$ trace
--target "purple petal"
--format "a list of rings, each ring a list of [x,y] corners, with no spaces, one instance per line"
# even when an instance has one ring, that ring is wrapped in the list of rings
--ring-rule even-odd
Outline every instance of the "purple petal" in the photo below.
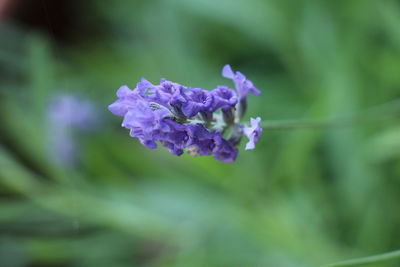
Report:
[[[233,162],[236,160],[238,152],[234,145],[228,141],[223,138],[220,134],[216,134],[215,138],[214,138],[216,146],[213,150],[213,152],[214,158],[220,161],[225,162]]]
[[[131,101],[125,100],[116,100],[115,102],[108,106],[109,111],[118,116],[123,116],[128,112],[131,107],[132,109],[133,104]]]
[[[125,86],[122,86],[118,89],[116,94],[118,98],[120,98],[127,97],[127,96],[132,94],[133,92],[128,86],[124,85]]]
[[[227,108],[234,107],[237,103],[237,94],[227,86],[218,86],[217,88],[212,90],[211,93],[213,99],[211,107],[211,111],[215,111],[220,108],[226,109]]]
[[[156,149],[157,147],[157,143],[152,140],[146,140],[140,139],[140,143],[146,147],[150,149]]]
[[[260,126],[261,117],[257,117],[256,119],[251,118],[250,121],[250,127],[245,126],[243,130],[244,134],[249,140],[247,144],[246,145],[245,149],[248,150],[254,149],[256,144],[258,143],[259,139],[262,134],[262,129]]]
[[[224,66],[222,70],[222,76],[229,79],[233,79],[234,77],[235,76],[233,71],[230,65],[228,64]]]
[[[141,92],[145,92],[147,89],[155,87],[154,86],[154,85],[146,79],[142,77],[140,82],[138,83],[137,84],[136,88]]]

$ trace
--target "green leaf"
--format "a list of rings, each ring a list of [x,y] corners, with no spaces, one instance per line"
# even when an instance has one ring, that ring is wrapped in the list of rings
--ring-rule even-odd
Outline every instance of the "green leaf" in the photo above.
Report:
[[[400,250],[396,250],[396,251],[389,252],[381,254],[366,257],[362,258],[348,260],[326,265],[326,267],[332,267],[351,266],[357,266],[371,264],[375,264],[380,263],[391,260],[399,259],[400,257]]]

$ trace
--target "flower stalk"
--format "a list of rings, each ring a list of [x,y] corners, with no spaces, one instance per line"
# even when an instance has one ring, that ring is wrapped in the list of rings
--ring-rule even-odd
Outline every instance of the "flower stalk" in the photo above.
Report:
[[[373,107],[355,114],[347,117],[327,119],[304,120],[300,119],[298,120],[274,120],[264,121],[260,124],[264,130],[293,130],[297,129],[318,128],[330,128],[353,127],[362,124],[368,124],[380,122],[391,119],[396,118],[400,118],[400,98],[392,101]]]

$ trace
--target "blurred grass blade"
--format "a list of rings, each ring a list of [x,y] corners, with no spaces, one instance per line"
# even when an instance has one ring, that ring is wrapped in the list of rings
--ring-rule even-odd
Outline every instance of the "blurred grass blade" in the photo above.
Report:
[[[370,264],[374,264],[381,263],[387,261],[396,259],[400,259],[400,250],[396,250],[396,251],[389,252],[381,254],[366,257],[362,258],[348,260],[331,264],[330,264],[325,267],[333,267],[352,266],[357,266]]]
[[[278,121],[280,120],[264,121],[262,124],[262,128],[270,130],[287,130],[301,128],[341,127],[355,126],[361,124],[380,122],[384,120],[395,118],[398,116],[400,109],[400,99],[396,99],[383,104],[382,104],[366,110],[347,117],[331,119],[307,120],[290,120]]]

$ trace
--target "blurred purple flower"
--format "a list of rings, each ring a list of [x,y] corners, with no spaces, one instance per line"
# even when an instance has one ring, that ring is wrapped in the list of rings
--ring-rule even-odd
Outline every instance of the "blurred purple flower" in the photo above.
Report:
[[[60,127],[72,127],[76,129],[85,130],[90,130],[97,122],[97,118],[95,110],[93,103],[86,99],[79,97],[71,95],[57,95],[51,102],[49,106],[48,112],[49,118],[52,122]]]
[[[60,164],[64,166],[71,166],[76,163],[78,156],[79,148],[76,142],[76,132],[90,132],[98,126],[98,120],[97,111],[93,103],[89,100],[85,98],[69,94],[61,94],[56,96],[50,101],[47,112],[48,120],[48,128],[50,148],[50,153],[55,160]],[[122,96],[121,91],[120,94]]]

